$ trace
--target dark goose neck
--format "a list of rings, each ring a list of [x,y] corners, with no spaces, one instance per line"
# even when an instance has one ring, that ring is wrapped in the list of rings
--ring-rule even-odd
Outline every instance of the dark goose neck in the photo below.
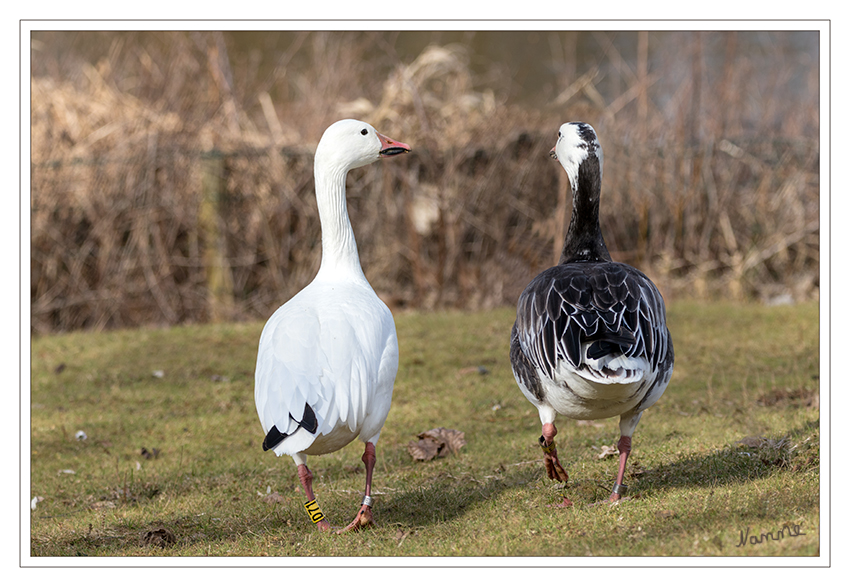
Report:
[[[569,177],[573,198],[573,206],[570,223],[566,236],[559,264],[578,262],[611,262],[611,258],[601,233],[599,221],[599,204],[601,188],[601,173],[599,161],[595,153],[590,153],[579,166],[577,177]]]

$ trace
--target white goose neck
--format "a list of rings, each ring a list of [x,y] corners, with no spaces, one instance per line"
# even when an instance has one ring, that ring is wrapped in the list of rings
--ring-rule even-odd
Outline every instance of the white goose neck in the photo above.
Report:
[[[317,277],[326,280],[339,280],[353,277],[365,279],[360,263],[356,242],[347,209],[345,181],[348,169],[318,157],[315,162],[314,176],[317,202],[322,234],[322,257],[320,269]]]

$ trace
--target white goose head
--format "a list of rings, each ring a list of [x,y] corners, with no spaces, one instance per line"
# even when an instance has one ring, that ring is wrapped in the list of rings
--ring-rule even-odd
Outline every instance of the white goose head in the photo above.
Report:
[[[319,274],[322,278],[354,275],[365,280],[360,267],[356,244],[347,209],[345,190],[346,176],[349,170],[372,163],[383,157],[391,157],[411,150],[407,144],[395,141],[377,132],[369,123],[347,119],[332,124],[324,133],[317,147],[314,162],[314,175],[319,215],[322,228],[322,262]]]
[[[352,119],[345,119],[332,124],[324,133],[318,145],[315,157],[317,167],[337,168],[344,172],[372,163],[382,157],[389,157],[411,151],[409,145],[393,140],[378,132],[370,124]]]
[[[597,157],[599,166],[599,175],[602,176],[603,158],[602,148],[592,126],[583,122],[570,122],[561,125],[555,147],[550,152],[550,156],[559,161],[567,173],[574,191],[577,181],[579,167],[589,157]]]

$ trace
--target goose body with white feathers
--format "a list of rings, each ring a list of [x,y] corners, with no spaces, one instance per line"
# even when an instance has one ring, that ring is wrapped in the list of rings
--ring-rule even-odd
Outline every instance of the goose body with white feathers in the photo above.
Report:
[[[322,455],[338,450],[358,438],[365,443],[363,459],[366,469],[366,486],[363,501],[354,521],[342,530],[355,530],[372,523],[371,481],[376,458],[375,447],[390,409],[393,387],[398,367],[398,343],[392,314],[370,286],[361,268],[354,235],[347,211],[345,181],[349,170],[411,150],[409,146],[379,134],[370,124],[354,120],[342,120],[327,128],[316,150],[314,165],[315,188],[322,233],[322,263],[314,280],[275,312],[266,323],[260,338],[255,376],[255,402],[264,433],[263,449],[273,451],[277,456],[290,455],[295,462],[306,497],[305,509],[321,531],[331,527],[318,505],[312,487],[312,474],[306,464],[307,455]]]
[[[538,409],[542,427],[540,441],[549,478],[567,483],[568,476],[559,461],[554,439],[557,432],[554,422],[557,413],[573,419],[597,419],[620,416],[619,468],[609,501],[616,502],[625,495],[627,488],[623,482],[633,434],[643,412],[661,397],[671,378],[674,359],[673,345],[666,323],[665,304],[660,292],[647,276],[631,266],[613,261],[604,242],[599,225],[599,206],[603,161],[602,150],[593,127],[580,121],[560,126],[557,142],[550,155],[561,163],[568,176],[573,198],[572,216],[559,263],[536,276],[519,296],[516,321],[511,332],[510,357],[515,378],[523,394]],[[562,506],[573,505],[565,496]]]

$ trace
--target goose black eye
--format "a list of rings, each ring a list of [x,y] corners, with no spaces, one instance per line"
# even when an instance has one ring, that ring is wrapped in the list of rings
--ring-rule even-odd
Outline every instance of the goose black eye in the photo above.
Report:
[[[365,128],[361,130],[361,135],[365,135],[364,136],[368,134],[368,130]]]

